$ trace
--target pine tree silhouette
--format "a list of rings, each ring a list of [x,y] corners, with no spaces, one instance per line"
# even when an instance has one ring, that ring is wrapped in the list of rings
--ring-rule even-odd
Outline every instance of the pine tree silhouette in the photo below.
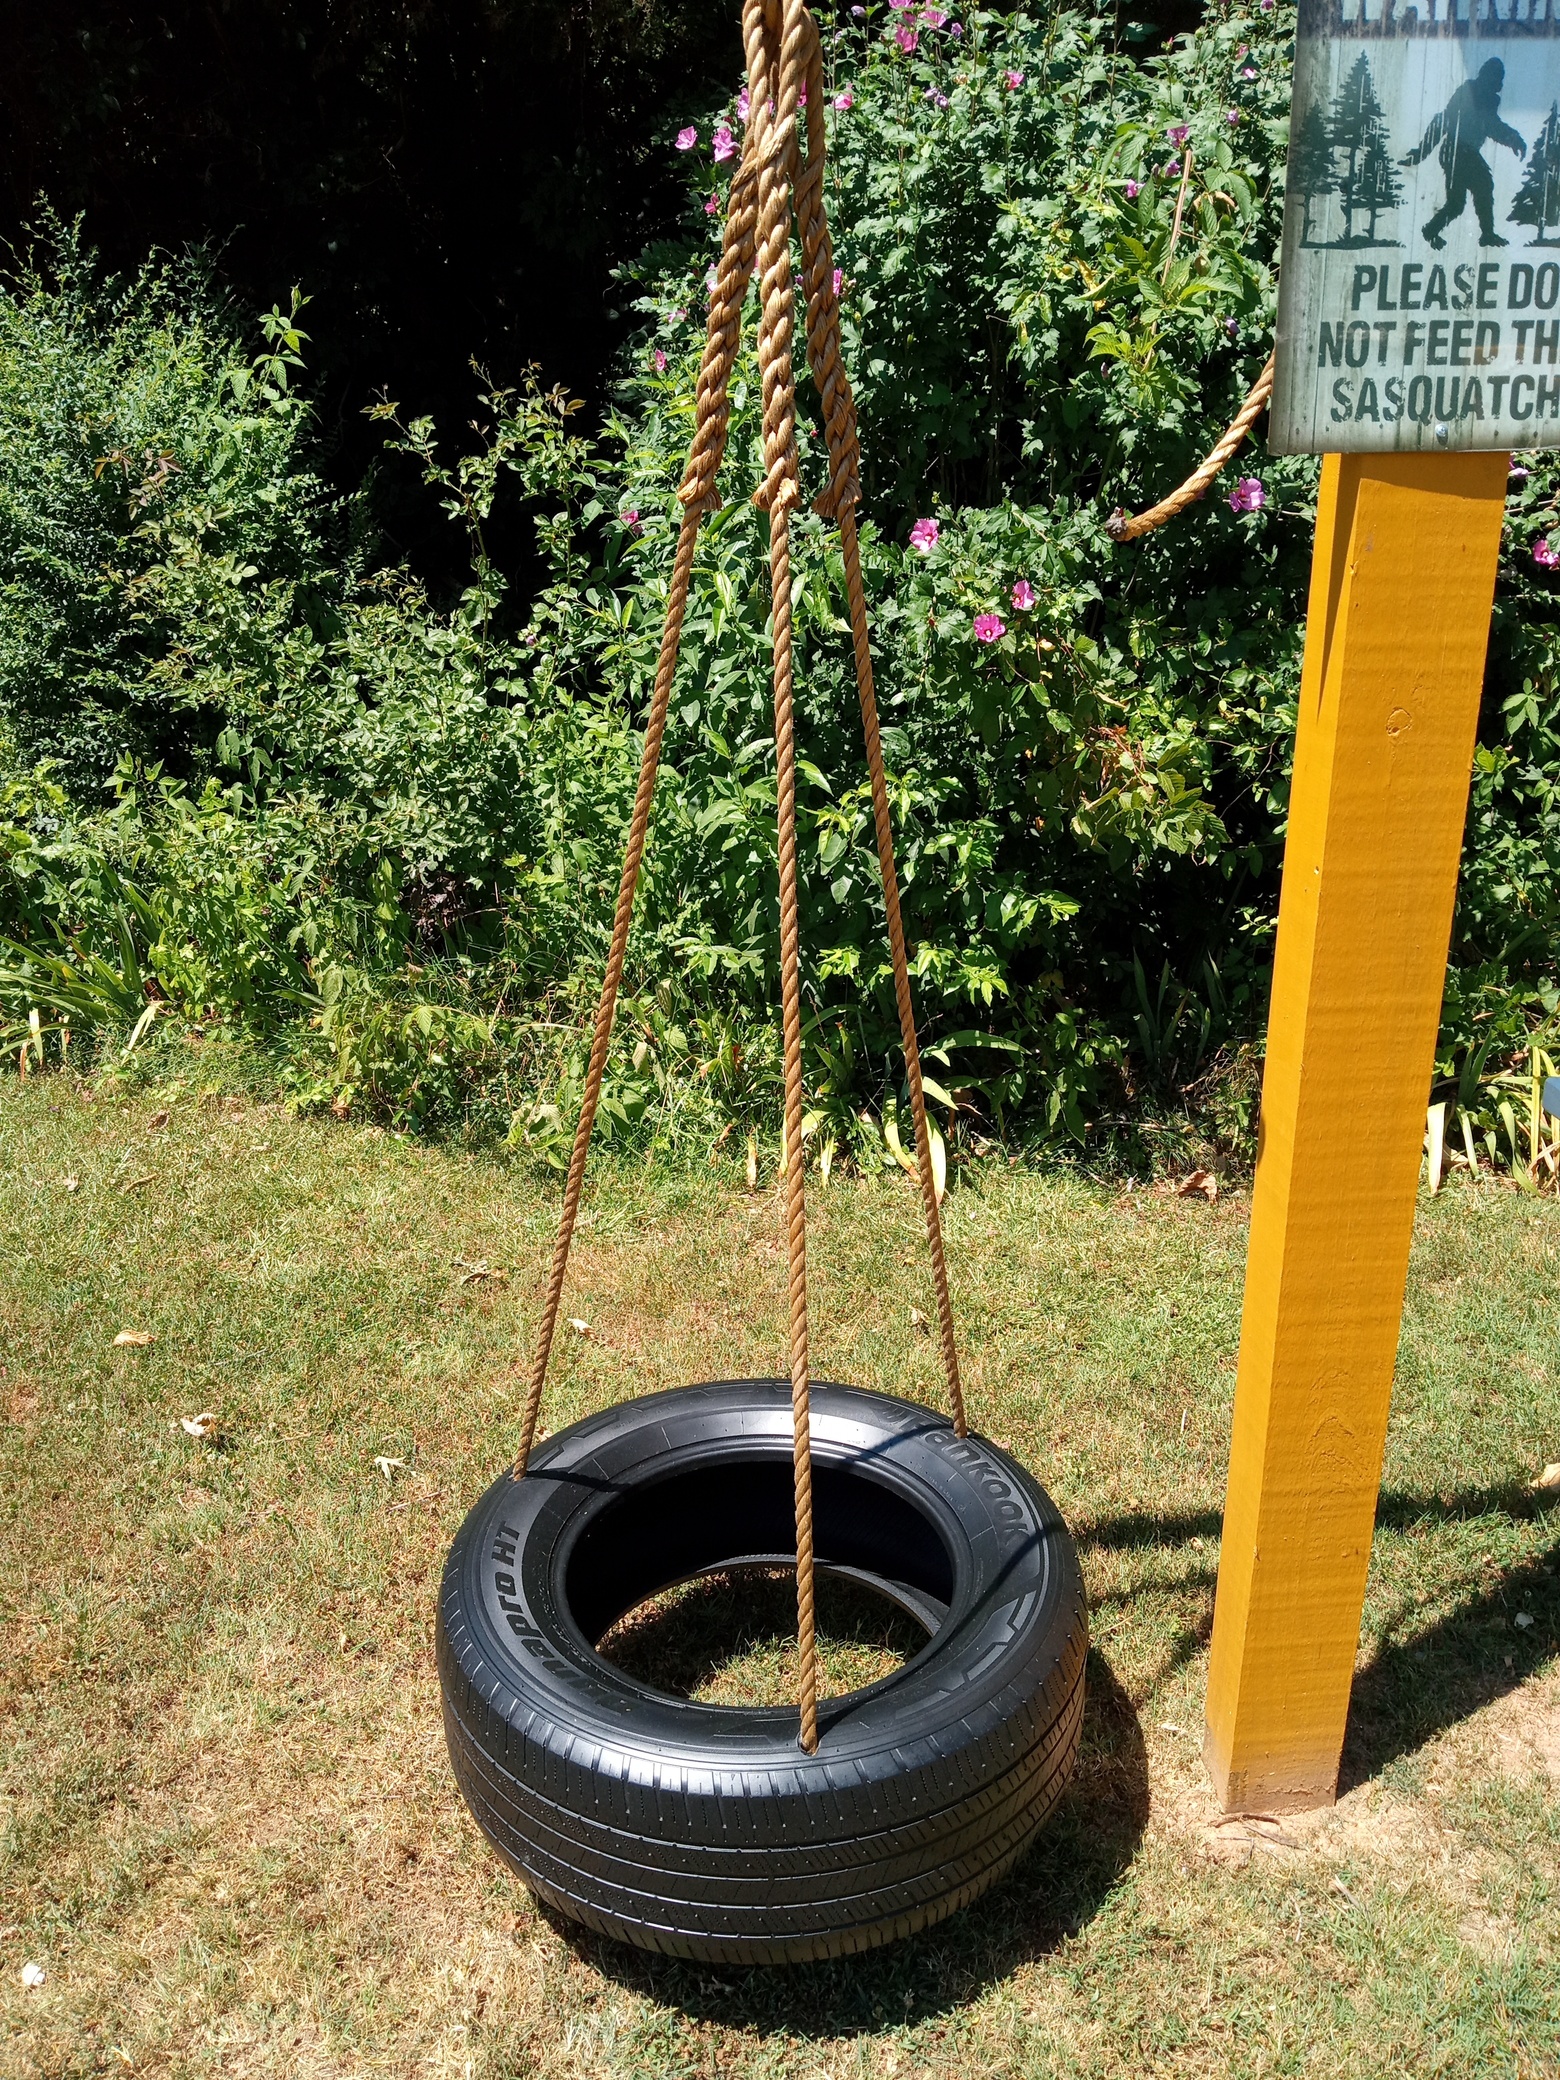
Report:
[[[1329,130],[1333,150],[1346,156],[1338,188],[1344,218],[1344,234],[1340,244],[1347,246],[1376,242],[1376,219],[1382,210],[1394,206],[1402,191],[1391,169],[1388,132],[1366,55],[1361,54],[1334,98]],[[1364,239],[1355,233],[1354,217],[1368,211],[1372,226]]]
[[[1536,233],[1532,245],[1560,245],[1560,238],[1545,236],[1551,227],[1560,227],[1560,103],[1552,103],[1551,110],[1534,144],[1528,160],[1526,174],[1509,213],[1509,221],[1534,226]]]
[[[1368,213],[1367,243],[1377,243],[1377,221],[1381,212],[1396,206],[1402,199],[1403,185],[1387,148],[1384,129],[1370,134],[1361,158],[1357,188],[1357,206]]]
[[[1296,135],[1292,161],[1292,180],[1303,207],[1302,245],[1312,245],[1314,238],[1313,207],[1316,202],[1337,191],[1339,184],[1333,165],[1334,154],[1326,118],[1320,105],[1313,104],[1304,118]]]

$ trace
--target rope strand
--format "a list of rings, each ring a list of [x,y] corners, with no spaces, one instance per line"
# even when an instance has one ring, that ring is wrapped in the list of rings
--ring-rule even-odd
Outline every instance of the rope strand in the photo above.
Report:
[[[668,600],[655,687],[647,725],[638,784],[618,893],[611,947],[597,1012],[587,1075],[573,1146],[543,1315],[538,1335],[513,1478],[523,1479],[533,1443],[583,1183],[585,1162],[605,1068],[673,681],[702,509],[694,503],[684,508]]]
[[[1276,360],[1271,355],[1232,423],[1203,462],[1179,487],[1153,506],[1131,517],[1121,507],[1114,510],[1105,523],[1105,531],[1112,541],[1122,543],[1134,540],[1174,519],[1191,504],[1201,499],[1227,462],[1231,459],[1272,397]]]
[[[763,401],[764,481],[756,501],[769,512],[786,1150],[784,1194],[787,1233],[795,1507],[800,1741],[808,1753],[817,1750],[814,1566],[810,1434],[809,1334],[806,1259],[804,1104],[799,957],[799,900],[796,853],[790,538],[790,511],[799,498],[792,343],[795,300],[791,269],[791,189],[797,167],[797,111],[811,22],[799,0],[748,0],[743,19],[751,72],[770,85],[772,97],[750,83],[749,117],[758,165],[758,240],[761,310],[759,357]],[[766,44],[761,72],[751,61],[758,43]],[[776,27],[780,32],[779,63],[773,58]]]
[[[784,1205],[786,1217],[796,1533],[799,1735],[805,1751],[818,1746],[801,996],[790,525],[800,497],[792,349],[796,300],[791,268],[792,197],[801,247],[808,358],[822,401],[831,475],[816,509],[839,526],[893,972],[944,1357],[957,1435],[966,1425],[897,881],[856,524],[860,463],[854,401],[842,359],[831,247],[823,203],[824,95],[821,46],[815,22],[801,0],[743,0],[750,111],[743,156],[730,194],[696,395],[694,436],[679,493],[683,511],[611,941],[514,1469],[523,1478],[532,1450],[612,1030],[702,516],[719,504],[716,481],[729,433],[730,391],[749,280],[758,274],[760,307],[758,346],[763,407],[763,477],[754,502],[769,513],[784,1079]],[[797,124],[803,80],[808,91],[804,152]]]
[[[839,528],[891,960],[945,1371],[956,1434],[967,1435],[967,1427],[898,888],[856,522],[860,473],[859,442],[853,396],[840,348],[839,300],[834,287],[832,248],[822,201],[824,134],[821,48],[815,42],[808,56],[808,160],[795,184],[808,317],[808,355],[823,409],[830,464],[830,483],[816,504],[820,513],[834,518]]]
[[[895,989],[942,1348],[956,1435],[965,1437],[967,1426],[947,1272],[893,847],[891,818],[874,687],[854,502],[841,508],[839,522],[876,831]]]

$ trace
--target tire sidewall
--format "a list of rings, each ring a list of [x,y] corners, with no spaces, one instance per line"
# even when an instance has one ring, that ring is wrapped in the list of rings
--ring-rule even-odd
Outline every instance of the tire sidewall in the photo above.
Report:
[[[946,1422],[916,1405],[824,1382],[813,1386],[811,1432],[815,1464],[845,1464],[898,1492],[931,1519],[949,1552],[955,1588],[946,1619],[919,1653],[883,1681],[820,1706],[818,1752],[810,1757],[799,1747],[795,1709],[755,1710],[697,1704],[650,1690],[604,1660],[574,1622],[562,1588],[570,1552],[585,1528],[624,1486],[662,1483],[699,1456],[790,1453],[791,1412],[788,1382],[716,1382],[626,1403],[572,1427],[538,1448],[523,1482],[501,1475],[468,1514],[446,1564],[439,1610],[440,1661],[447,1694],[453,1685],[514,1737],[588,1765],[591,1773],[654,1787],[671,1771],[698,1771],[716,1797],[749,1795],[757,1772],[767,1797],[802,1801],[832,1787],[841,1771],[913,1779],[926,1770],[946,1775],[960,1751],[981,1748],[1006,1728],[1005,1749],[1022,1741],[1024,1720],[1047,1715],[1080,1672],[1083,1596],[1076,1558],[1055,1506],[1021,1466],[983,1436],[957,1437]]]

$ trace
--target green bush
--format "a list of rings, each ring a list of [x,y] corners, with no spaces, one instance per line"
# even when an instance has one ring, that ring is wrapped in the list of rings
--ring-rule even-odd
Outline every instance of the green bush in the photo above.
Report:
[[[1084,1139],[1189,1105],[1232,1141],[1249,1133],[1292,745],[1316,465],[1248,452],[1204,506],[1142,544],[1112,547],[1102,520],[1175,484],[1219,435],[1265,358],[1272,325],[1293,9],[1213,8],[1199,33],[1144,61],[1105,23],[1062,10],[1030,15],[872,9],[831,33],[829,204],[865,449],[865,552],[907,925],[940,1100],[961,1132]],[[0,302],[0,544],[13,578],[0,599],[0,726],[13,787],[4,927],[19,947],[130,940],[156,991],[184,1011],[282,1025],[299,1097],[367,1102],[421,1125],[465,1119],[553,1157],[566,1131],[654,666],[706,303],[728,163],[708,156],[715,122],[739,128],[734,102],[698,126],[687,245],[647,254],[629,285],[645,323],[594,436],[556,393],[485,388],[479,451],[447,462],[431,425],[381,404],[393,469],[415,466],[469,540],[471,585],[446,611],[377,555],[363,499],[332,502],[310,471],[299,305],[264,319],[257,352],[197,274],[163,269],[119,290],[95,281],[68,237]],[[736,374],[725,506],[703,533],[607,1111],[615,1130],[676,1142],[769,1122],[776,1086],[766,1026],[777,993],[773,753],[752,339]],[[1557,696],[1555,583],[1531,553],[1553,515],[1557,470],[1536,456],[1513,488],[1441,1048],[1444,1072],[1503,1071],[1556,1006]],[[892,1162],[898,1054],[839,563],[829,530],[810,516],[794,526],[810,1099],[816,1145]],[[486,543],[497,498],[530,506],[547,580],[528,602],[509,598]],[[803,474],[816,489],[823,441],[804,380]],[[1228,497],[1240,469],[1261,482],[1261,502]]]

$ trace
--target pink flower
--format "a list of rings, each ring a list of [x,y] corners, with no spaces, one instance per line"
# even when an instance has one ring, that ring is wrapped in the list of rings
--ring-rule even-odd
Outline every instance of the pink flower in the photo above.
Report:
[[[1006,86],[1009,91],[1015,91],[1023,85],[1025,76],[1022,70],[1009,70],[1005,72],[1004,77]]]
[[[1246,66],[1241,70],[1240,77],[1248,81],[1255,81],[1259,76],[1257,69],[1252,66]]]
[[[893,11],[898,12],[908,11],[915,4],[915,0],[890,0],[890,6]]]
[[[1226,120],[1228,125],[1234,126],[1239,124],[1242,119],[1241,112],[1238,108],[1232,108],[1227,111]]]
[[[744,125],[748,121],[750,109],[750,96],[748,87],[744,85],[741,89],[737,98],[736,111],[739,119]]]
[[[1266,496],[1264,486],[1258,478],[1246,477],[1239,480],[1228,501],[1231,511],[1238,513],[1249,513],[1261,510],[1265,504]]]
[[[853,107],[855,98],[852,89],[848,86],[834,97],[833,106],[836,111],[842,113],[847,111]]]
[[[657,373],[664,373],[667,366],[667,356],[664,351],[658,348],[653,351],[652,360]]]
[[[1182,124],[1167,126],[1166,133],[1168,140],[1178,146],[1186,143],[1189,136],[1189,126]]]
[[[719,276],[719,269],[717,264],[712,263],[707,272],[705,279],[706,290],[713,295],[718,284]]]
[[[837,300],[842,292],[844,278],[842,268],[836,267],[833,271],[833,294]]]
[[[940,523],[934,518],[919,518],[911,528],[909,538],[911,545],[924,554],[929,554],[937,543],[940,533]]]
[[[708,198],[704,207],[706,215],[713,216],[718,213],[720,205],[719,192],[712,192]]]
[[[916,51],[919,39],[917,31],[909,27],[902,26],[895,31],[895,40],[902,53],[910,54]]]
[[[1540,539],[1534,546],[1532,553],[1534,562],[1544,569],[1560,567],[1560,557],[1547,538]]]
[[[947,19],[945,12],[935,6],[924,6],[919,19],[924,27],[934,30],[940,29],[945,23]]]
[[[1005,625],[996,613],[976,614],[973,621],[974,633],[978,641],[987,644],[996,643],[1006,632]]]
[[[1229,316],[1224,320],[1224,325],[1227,335],[1233,339],[1237,334],[1239,329],[1238,320],[1233,316]]]
[[[939,109],[946,109],[949,104],[949,98],[934,86],[927,88],[922,97]]]
[[[1525,466],[1514,464],[1509,468],[1508,475],[1510,481],[1519,483],[1527,480],[1531,471]]]
[[[959,21],[955,21],[950,25],[949,32],[950,36],[956,38],[962,37],[963,33],[963,26]]]
[[[637,534],[641,531],[640,514],[638,508],[626,508],[619,514],[620,524],[631,533]]]
[[[686,151],[692,149],[698,142],[698,133],[696,127],[690,125],[679,131],[675,139],[675,146],[680,151]]]
[[[1138,181],[1129,178],[1124,185],[1124,192],[1127,200],[1135,200],[1141,192],[1141,187]]]
[[[1033,607],[1037,596],[1029,580],[1021,578],[1011,588],[1011,603],[1015,611],[1024,612]]]
[[[717,162],[722,162],[735,155],[737,149],[732,132],[728,126],[722,124],[715,129],[712,140],[713,159]]]

